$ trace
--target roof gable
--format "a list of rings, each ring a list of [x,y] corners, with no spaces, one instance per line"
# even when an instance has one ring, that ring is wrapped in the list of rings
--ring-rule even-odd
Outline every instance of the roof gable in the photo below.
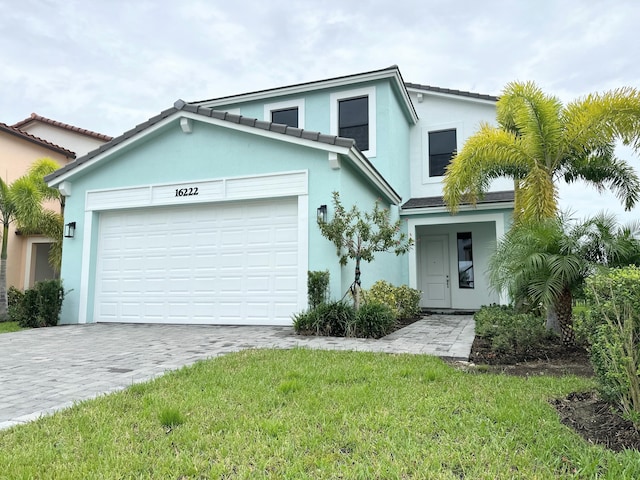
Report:
[[[14,124],[12,127],[22,130],[26,129],[32,124],[37,122],[53,126],[72,132],[91,137],[106,142],[110,141],[113,137],[75,126],[54,120],[41,116],[33,112],[29,117]]]
[[[398,66],[394,65],[383,69],[320,80],[261,90],[239,94],[191,102],[189,104],[214,108],[218,106],[261,100],[274,99],[280,97],[307,93],[313,91],[330,89],[336,87],[348,86],[353,84],[384,79],[390,80],[394,90],[398,96],[403,110],[412,123],[417,123],[418,118],[412,102],[407,91]]]
[[[68,164],[45,178],[50,186],[55,186],[108,157],[122,148],[140,140],[162,127],[178,119],[183,120],[195,119],[256,135],[264,136],[277,140],[300,144],[346,156],[353,162],[357,169],[367,177],[393,202],[399,203],[401,198],[371,163],[357,148],[353,139],[311,131],[224,112],[178,100],[172,107],[151,118],[96,149]],[[182,129],[189,129],[186,124]]]
[[[10,134],[23,140],[40,146],[65,156],[72,159],[75,158],[75,153],[67,149],[43,139],[23,131],[14,126],[10,126],[0,122],[0,131]]]

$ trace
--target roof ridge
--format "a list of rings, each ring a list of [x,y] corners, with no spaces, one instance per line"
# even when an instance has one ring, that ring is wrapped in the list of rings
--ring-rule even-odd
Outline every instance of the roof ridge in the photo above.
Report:
[[[68,156],[75,159],[76,155],[75,152],[46,140],[31,134],[13,126],[0,122],[0,130],[4,130],[19,137],[23,137],[29,141],[41,144],[50,149],[56,150],[61,153],[66,154],[70,154]]]
[[[113,137],[90,130],[48,118],[35,113],[31,113],[30,117],[27,118],[16,123],[12,126],[19,129],[23,126],[35,120],[78,133],[95,138],[100,140],[109,141],[113,139]]]

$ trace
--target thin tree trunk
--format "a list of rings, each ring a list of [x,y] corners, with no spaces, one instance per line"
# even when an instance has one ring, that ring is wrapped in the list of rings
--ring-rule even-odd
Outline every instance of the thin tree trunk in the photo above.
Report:
[[[8,306],[7,295],[7,281],[6,277],[7,263],[7,247],[9,224],[4,222],[3,226],[2,241],[2,247],[0,255],[0,321],[3,321],[7,319]]]
[[[354,306],[357,312],[360,306],[361,283],[360,276],[361,272],[360,271],[360,257],[358,256],[356,257],[355,274],[355,278],[353,286],[353,290],[352,292],[354,299]]]

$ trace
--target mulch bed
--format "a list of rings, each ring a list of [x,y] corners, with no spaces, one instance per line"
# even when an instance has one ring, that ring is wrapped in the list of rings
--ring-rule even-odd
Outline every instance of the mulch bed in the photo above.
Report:
[[[572,428],[590,443],[602,445],[614,451],[620,451],[624,449],[634,449],[640,451],[640,433],[632,423],[622,418],[619,411],[598,397],[596,392],[575,392],[562,399],[551,400],[550,402],[557,410],[562,423]],[[520,376],[545,375],[564,375],[571,374],[585,376],[593,376],[593,370],[590,364],[588,354],[584,349],[566,350],[561,343],[550,344],[536,351],[522,352],[518,354],[498,355],[491,351],[487,341],[476,337],[472,347],[470,358],[471,362],[487,366],[488,371]]]

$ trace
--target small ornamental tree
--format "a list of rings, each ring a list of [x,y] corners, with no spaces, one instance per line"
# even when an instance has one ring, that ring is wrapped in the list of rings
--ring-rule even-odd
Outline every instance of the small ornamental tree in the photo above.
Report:
[[[376,253],[392,251],[398,256],[409,251],[413,244],[413,239],[400,232],[401,220],[391,223],[389,210],[380,208],[376,201],[373,211],[363,213],[354,205],[350,210],[346,210],[341,203],[338,191],[333,193],[334,215],[330,222],[317,221],[322,235],[335,245],[340,265],[345,266],[349,259],[355,260],[355,277],[350,289],[353,296],[355,309],[360,307],[361,283],[361,274],[360,265],[361,261],[369,262],[373,261]]]

